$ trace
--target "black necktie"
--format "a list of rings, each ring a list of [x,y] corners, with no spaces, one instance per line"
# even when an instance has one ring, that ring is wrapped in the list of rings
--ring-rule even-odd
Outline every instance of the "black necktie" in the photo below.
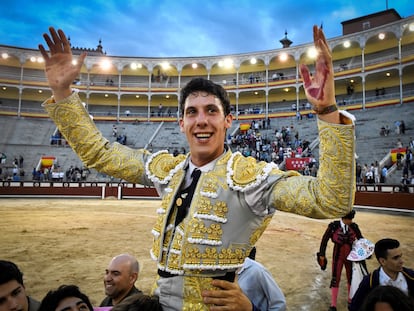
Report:
[[[192,200],[197,183],[201,174],[200,170],[196,168],[197,169],[194,169],[191,175],[192,179],[191,184],[187,187],[179,191],[176,197],[177,213],[176,222],[175,220],[175,225],[177,225],[184,219],[187,214],[187,212]]]

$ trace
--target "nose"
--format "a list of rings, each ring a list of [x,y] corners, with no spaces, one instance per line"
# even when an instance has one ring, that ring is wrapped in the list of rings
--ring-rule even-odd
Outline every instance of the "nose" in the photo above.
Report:
[[[9,308],[11,309],[8,309],[12,311],[16,310],[19,310],[19,307],[17,299],[12,299],[14,298],[10,299],[8,305],[9,303]]]
[[[197,115],[197,125],[200,126],[200,125],[202,126],[207,124],[207,117],[205,112],[204,111],[200,111]]]

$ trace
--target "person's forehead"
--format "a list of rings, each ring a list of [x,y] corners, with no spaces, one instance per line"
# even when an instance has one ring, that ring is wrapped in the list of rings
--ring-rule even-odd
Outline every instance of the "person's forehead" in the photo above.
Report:
[[[388,256],[386,257],[391,258],[398,256],[401,256],[402,255],[402,251],[399,246],[398,248],[390,249],[388,251]]]
[[[70,310],[71,307],[74,307],[83,303],[85,303],[81,298],[77,297],[66,297],[60,301],[56,309],[56,311]]]
[[[221,103],[220,99],[216,96],[212,94],[205,92],[201,91],[197,91],[192,93],[188,95],[185,101],[185,106],[187,106],[195,103],[212,104],[221,105]]]
[[[108,270],[111,271],[124,271],[128,269],[129,267],[129,261],[124,259],[119,258],[115,258],[117,259],[112,260],[108,267]]]

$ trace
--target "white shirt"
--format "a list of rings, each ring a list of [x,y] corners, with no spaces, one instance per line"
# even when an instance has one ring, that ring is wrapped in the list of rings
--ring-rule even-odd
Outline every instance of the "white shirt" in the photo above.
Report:
[[[348,229],[348,225],[345,224],[342,220],[341,218],[340,223],[343,233],[347,233]]]
[[[193,170],[197,168],[202,172],[208,172],[212,170],[214,168],[215,164],[218,160],[218,158],[208,163],[201,167],[198,167],[194,165],[190,160],[189,162],[189,166],[186,172],[184,187],[188,187],[191,183],[192,177],[191,177]]]
[[[240,270],[237,272],[238,276],[238,283],[243,292],[250,300],[253,304],[261,310],[272,311],[286,311],[286,300],[283,293],[269,271],[261,264],[249,258],[246,258],[244,263]]]
[[[401,290],[408,296],[408,286],[405,278],[401,272],[399,272],[397,277],[396,280],[393,280],[384,272],[382,267],[380,268],[379,277],[379,281],[380,285],[390,285],[398,288]]]

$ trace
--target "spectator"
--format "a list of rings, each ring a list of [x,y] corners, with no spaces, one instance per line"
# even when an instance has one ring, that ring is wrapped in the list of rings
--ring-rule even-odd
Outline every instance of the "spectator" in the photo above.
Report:
[[[393,286],[387,285],[378,286],[371,291],[365,299],[362,307],[359,311],[414,311],[414,303],[412,299],[406,295],[399,289]]]
[[[62,285],[55,290],[50,290],[42,300],[38,311],[83,311],[87,310],[89,311],[93,311],[93,307],[87,295],[81,292],[77,286],[73,285]]]
[[[112,308],[111,311],[162,311],[162,308],[160,304],[157,296],[150,296],[142,294],[134,294],[128,297],[127,297],[121,302]]]
[[[390,129],[388,125],[385,125],[385,128],[383,125],[381,128],[380,134],[383,136],[388,136],[390,132]]]
[[[359,183],[362,181],[361,175],[362,173],[362,168],[360,164],[361,163],[357,163],[356,168],[356,182]]]
[[[134,294],[143,293],[135,287],[135,282],[137,281],[139,273],[139,263],[134,257],[128,254],[122,254],[112,258],[105,272],[104,280],[105,294],[107,295],[100,305],[101,307],[106,306],[113,306],[119,303],[125,298]]]
[[[379,169],[379,165],[378,161],[375,161],[375,163],[373,167],[374,180],[376,184],[380,183],[380,176]]]
[[[380,182],[382,183],[386,183],[386,180],[388,172],[387,166],[384,165],[381,171],[381,177]]]
[[[19,269],[16,264],[12,262],[4,260],[0,260],[0,311],[38,311],[40,303],[36,300],[26,294],[26,289],[23,282],[23,273]]]
[[[396,156],[397,164],[397,169],[400,170],[402,169],[402,164],[403,154],[400,152],[398,152]]]
[[[414,141],[413,137],[410,137],[409,146],[409,147],[413,152],[414,150]]]
[[[1,152],[0,163],[2,164],[6,164],[7,157],[5,153]]]
[[[398,119],[397,122],[396,120],[394,124],[395,128],[395,131],[397,135],[399,135],[401,131],[401,123]]]
[[[359,311],[364,301],[368,295],[375,287],[385,285],[391,285],[397,287],[406,295],[414,299],[414,270],[407,268],[403,266],[404,263],[402,258],[403,254],[398,240],[387,238],[378,241],[375,245],[375,255],[380,267],[368,275],[364,277],[360,284],[358,289],[355,294],[349,307],[349,311]]]
[[[163,109],[163,105],[160,103],[158,107],[158,115],[159,117],[162,116]]]
[[[282,311],[286,310],[286,303],[284,295],[268,270],[261,264],[255,260],[256,252],[256,248],[253,248],[249,255],[245,260],[242,267],[238,271],[238,284],[243,292],[257,308],[261,310],[278,311]]]
[[[19,158],[19,168],[23,168],[24,159],[22,155],[20,155]]]
[[[405,125],[405,124],[404,120],[401,120],[400,125],[400,132],[401,134],[405,134],[405,128],[406,130]]]
[[[400,191],[408,193],[409,191],[409,185],[411,185],[411,180],[408,176],[408,174],[404,174],[401,179],[400,186]]]

